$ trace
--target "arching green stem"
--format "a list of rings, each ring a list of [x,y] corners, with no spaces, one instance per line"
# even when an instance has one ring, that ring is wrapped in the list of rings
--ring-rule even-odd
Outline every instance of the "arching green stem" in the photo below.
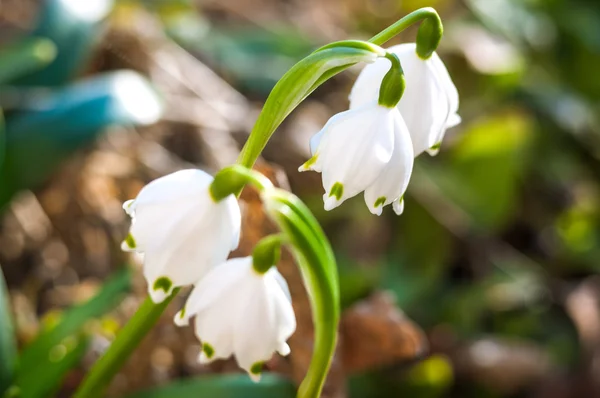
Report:
[[[262,195],[267,211],[290,241],[292,251],[300,268],[310,300],[315,331],[313,353],[307,374],[300,386],[297,394],[297,398],[314,398],[319,397],[334,355],[337,339],[337,332],[340,314],[339,287],[337,268],[333,252],[325,235],[317,221],[304,204],[294,195],[286,191],[274,188],[265,191]]]
[[[417,34],[417,52],[420,57],[424,59],[429,58],[438,46],[443,34],[443,26],[440,18],[437,12],[432,7],[425,7],[412,12],[370,39],[369,42],[379,45],[382,45],[413,24],[422,21],[421,25]]]

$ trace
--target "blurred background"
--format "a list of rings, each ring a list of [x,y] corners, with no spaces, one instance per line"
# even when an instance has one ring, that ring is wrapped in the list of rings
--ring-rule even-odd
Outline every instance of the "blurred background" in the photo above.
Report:
[[[354,67],[323,85],[289,117],[268,145],[258,169],[305,200],[325,228],[339,259],[343,310],[339,347],[324,395],[337,398],[434,397],[488,398],[521,397],[566,398],[600,397],[600,231],[600,2],[591,0],[144,0],[0,0],[0,105],[5,119],[0,136],[0,262],[6,283],[0,285],[0,397],[9,384],[5,376],[17,367],[15,383],[23,397],[70,396],[89,368],[146,295],[138,259],[128,257],[118,249],[130,223],[120,206],[148,181],[181,168],[199,167],[213,172],[234,161],[270,89],[287,69],[322,43],[349,38],[367,39],[417,7],[434,6],[442,17],[446,31],[439,52],[460,92],[462,124],[448,132],[438,157],[418,156],[401,218],[386,208],[382,217],[371,216],[360,196],[329,213],[322,210],[320,175],[295,171],[309,157],[308,140],[332,114],[347,109],[347,96],[360,67]],[[280,267],[290,283],[299,324],[289,358],[274,358],[266,367],[274,373],[252,386],[231,360],[204,367],[195,362],[199,347],[191,328],[177,329],[170,320],[184,300],[178,297],[108,389],[110,397],[292,397],[310,359],[312,329],[306,295],[290,258],[285,256]],[[271,229],[255,197],[247,193],[243,196],[244,230],[240,254],[248,254],[256,240]],[[416,31],[410,28],[390,44],[414,41]]]

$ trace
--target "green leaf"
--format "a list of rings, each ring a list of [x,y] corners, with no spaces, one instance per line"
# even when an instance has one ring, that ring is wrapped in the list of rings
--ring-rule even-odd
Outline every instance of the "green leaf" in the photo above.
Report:
[[[71,339],[80,332],[88,320],[101,316],[115,306],[120,300],[123,294],[130,289],[131,271],[125,267],[104,284],[100,292],[88,301],[67,311],[57,325],[47,331],[42,332],[35,340],[24,349],[21,356],[20,370],[18,375],[19,385],[23,388],[23,382],[36,384],[36,376],[50,359],[51,353],[57,350],[66,339]]]
[[[11,310],[7,288],[2,271],[0,270],[0,397],[6,391],[11,384],[13,379],[17,364],[17,349],[13,325],[11,317]]]
[[[129,395],[124,398],[172,398],[170,397],[185,398],[215,397],[224,398],[294,398],[296,394],[295,388],[290,381],[273,374],[263,374],[260,383],[255,383],[245,374],[236,374],[234,375],[227,375],[209,376],[179,381],[162,387]]]
[[[280,79],[271,92],[238,159],[238,163],[246,167],[252,166],[264,148],[271,136],[286,117],[313,91],[328,78],[350,66],[359,62],[373,62],[376,57],[385,55],[385,51],[372,43],[361,41],[342,41],[329,44],[317,50],[296,64]]]
[[[74,367],[79,364],[84,355],[86,354],[90,339],[89,336],[82,334],[74,334],[63,339],[56,344],[47,352],[45,356],[41,357],[36,364],[35,371],[25,371],[18,374],[15,382],[16,388],[15,387],[16,396],[22,398],[43,398],[53,396],[60,386],[60,384],[66,374]]]
[[[19,77],[31,72],[42,68],[54,60],[56,56],[56,48],[53,42],[44,38],[31,37],[11,44],[0,51],[0,84],[5,84]]]

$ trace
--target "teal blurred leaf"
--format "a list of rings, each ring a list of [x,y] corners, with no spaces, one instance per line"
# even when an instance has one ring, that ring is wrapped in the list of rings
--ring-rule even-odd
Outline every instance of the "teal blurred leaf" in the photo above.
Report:
[[[11,384],[13,379],[17,364],[17,349],[12,319],[11,318],[11,307],[10,307],[8,291],[1,268],[0,271],[0,397],[6,391]]]
[[[44,67],[54,60],[56,56],[56,48],[53,42],[44,38],[31,37],[12,43],[0,51],[0,84],[5,84],[21,76]]]
[[[194,379],[182,380],[166,386],[129,395],[125,398],[169,398],[173,397],[182,398],[212,397],[227,398],[294,398],[296,395],[296,391],[293,385],[290,381],[273,374],[263,374],[260,383],[255,383],[245,374],[207,376]]]
[[[58,51],[56,59],[46,67],[28,75],[19,80],[19,84],[31,86],[52,86],[61,85],[69,81],[78,73],[82,71],[91,56],[96,44],[101,36],[102,28],[102,21],[110,11],[112,7],[113,0],[45,0],[43,4],[37,23],[32,33],[33,36],[47,38],[55,44]]]
[[[89,320],[100,316],[112,309],[130,288],[131,271],[127,268],[123,268],[109,280],[105,283],[101,290],[93,298],[81,305],[71,308],[62,316],[57,325],[48,330],[44,331],[30,344],[24,349],[20,358],[20,369],[17,375],[17,385],[23,390],[31,389],[36,393],[45,388],[52,388],[51,384],[52,379],[49,374],[44,383],[50,383],[47,387],[37,385],[38,375],[47,371],[44,367],[55,367],[48,362],[54,362],[58,357],[60,363],[64,365],[63,370],[67,369],[67,363],[75,363],[75,353],[79,353],[87,339],[82,336],[82,329]]]
[[[109,125],[141,125],[153,123],[161,116],[162,104],[158,95],[147,80],[137,73],[129,71],[118,71],[100,75],[56,91],[32,97],[23,109],[12,113],[6,120],[6,153],[5,166],[0,172],[0,207],[6,204],[17,190],[29,188],[41,183],[56,169],[59,164],[77,149],[91,142]]]

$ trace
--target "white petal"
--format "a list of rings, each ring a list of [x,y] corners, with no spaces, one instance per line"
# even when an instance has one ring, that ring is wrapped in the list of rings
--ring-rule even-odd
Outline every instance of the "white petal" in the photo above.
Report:
[[[315,155],[317,149],[319,145],[324,133],[324,129],[322,129],[310,139],[310,149],[311,155]]]
[[[278,353],[282,356],[286,356],[290,354],[291,352],[291,350],[288,344],[286,343],[282,343],[277,350]]]
[[[291,302],[291,296],[288,285],[285,279],[279,272],[276,267],[272,267],[267,273],[268,274],[272,274],[275,279],[278,283],[282,290],[285,294],[289,301]]]
[[[359,193],[369,186],[381,172],[392,156],[394,141],[394,121],[392,109],[379,106],[376,102],[360,108],[340,113],[336,121],[326,132],[317,151],[322,167],[322,178],[326,194],[325,199],[330,198],[332,187],[336,184],[343,184],[343,194],[332,203],[328,203],[327,207],[336,206]]]
[[[184,316],[178,315],[180,323],[187,322],[189,318],[211,306],[218,304],[222,297],[228,295],[234,288],[238,284],[251,273],[252,261],[251,257],[231,259],[211,269],[195,286],[187,300],[185,306]]]
[[[236,250],[239,246],[241,230],[241,214],[239,205],[236,196],[231,195],[223,200],[218,204],[225,209],[223,209],[223,216],[224,220],[223,222],[226,227],[225,234],[232,235],[230,251]]]
[[[276,349],[280,350],[283,343],[288,340],[291,335],[296,331],[296,320],[294,311],[291,302],[277,280],[269,275],[265,275],[265,285],[269,293],[270,299],[275,305],[276,323],[278,332],[277,335],[277,345]]]
[[[282,345],[295,330],[296,322],[292,306],[288,298],[273,274],[266,274],[257,281],[253,281],[253,300],[247,303],[242,315],[237,321],[234,343],[235,353],[239,366],[251,373],[251,369],[254,364],[266,361],[271,358],[274,352],[283,348]]]
[[[269,299],[268,291],[263,287],[263,280],[253,281],[252,300],[247,300],[246,304],[235,323],[234,330],[234,349],[238,365],[249,373],[251,373],[251,367],[257,363],[262,362],[270,358],[272,354],[277,348],[277,336],[275,306],[273,302]]]
[[[144,252],[148,248],[158,248],[164,244],[168,244],[169,241],[178,241],[184,238],[190,231],[191,224],[194,220],[201,219],[204,215],[205,206],[199,198],[186,198],[173,202],[167,202],[163,204],[134,205],[136,209],[132,222],[130,233],[135,242],[135,250],[139,252]],[[212,205],[207,195],[205,198],[208,206]]]
[[[181,198],[187,198],[199,195],[203,196],[214,178],[202,170],[194,169],[186,169],[165,176],[157,179],[149,183],[141,190],[136,199],[136,206],[151,204],[161,204],[171,201],[175,201]]]
[[[403,197],[400,197],[393,202],[393,208],[394,212],[398,215],[400,215],[403,213],[404,209],[404,201]]]
[[[460,122],[460,118],[457,113],[459,102],[458,93],[442,61],[435,52],[430,59],[424,61],[417,56],[415,43],[406,43],[387,49],[399,56],[406,79],[406,89],[398,106],[412,137],[414,155],[417,156],[424,151],[433,152],[430,148],[441,142],[447,129],[454,126]],[[350,95],[350,105],[351,109],[378,98],[380,84],[389,67],[387,61],[379,60],[373,64],[366,66],[357,79]]]
[[[210,210],[205,212],[205,216],[195,219],[190,216],[189,220],[178,223],[181,230],[177,232],[181,239],[170,239],[168,243],[145,249],[144,275],[148,281],[151,290],[156,280],[166,276],[171,281],[173,287],[193,284],[197,282],[214,266],[225,261],[229,255],[231,243],[240,232],[231,230],[231,224],[227,219],[230,215],[227,207],[214,204]]]
[[[403,195],[408,185],[412,171],[414,160],[413,150],[410,135],[406,126],[399,113],[396,118],[395,131],[394,152],[390,161],[383,171],[377,178],[372,185],[367,188],[364,195],[365,201],[372,214],[381,215],[383,207],[391,203],[395,200]]]

